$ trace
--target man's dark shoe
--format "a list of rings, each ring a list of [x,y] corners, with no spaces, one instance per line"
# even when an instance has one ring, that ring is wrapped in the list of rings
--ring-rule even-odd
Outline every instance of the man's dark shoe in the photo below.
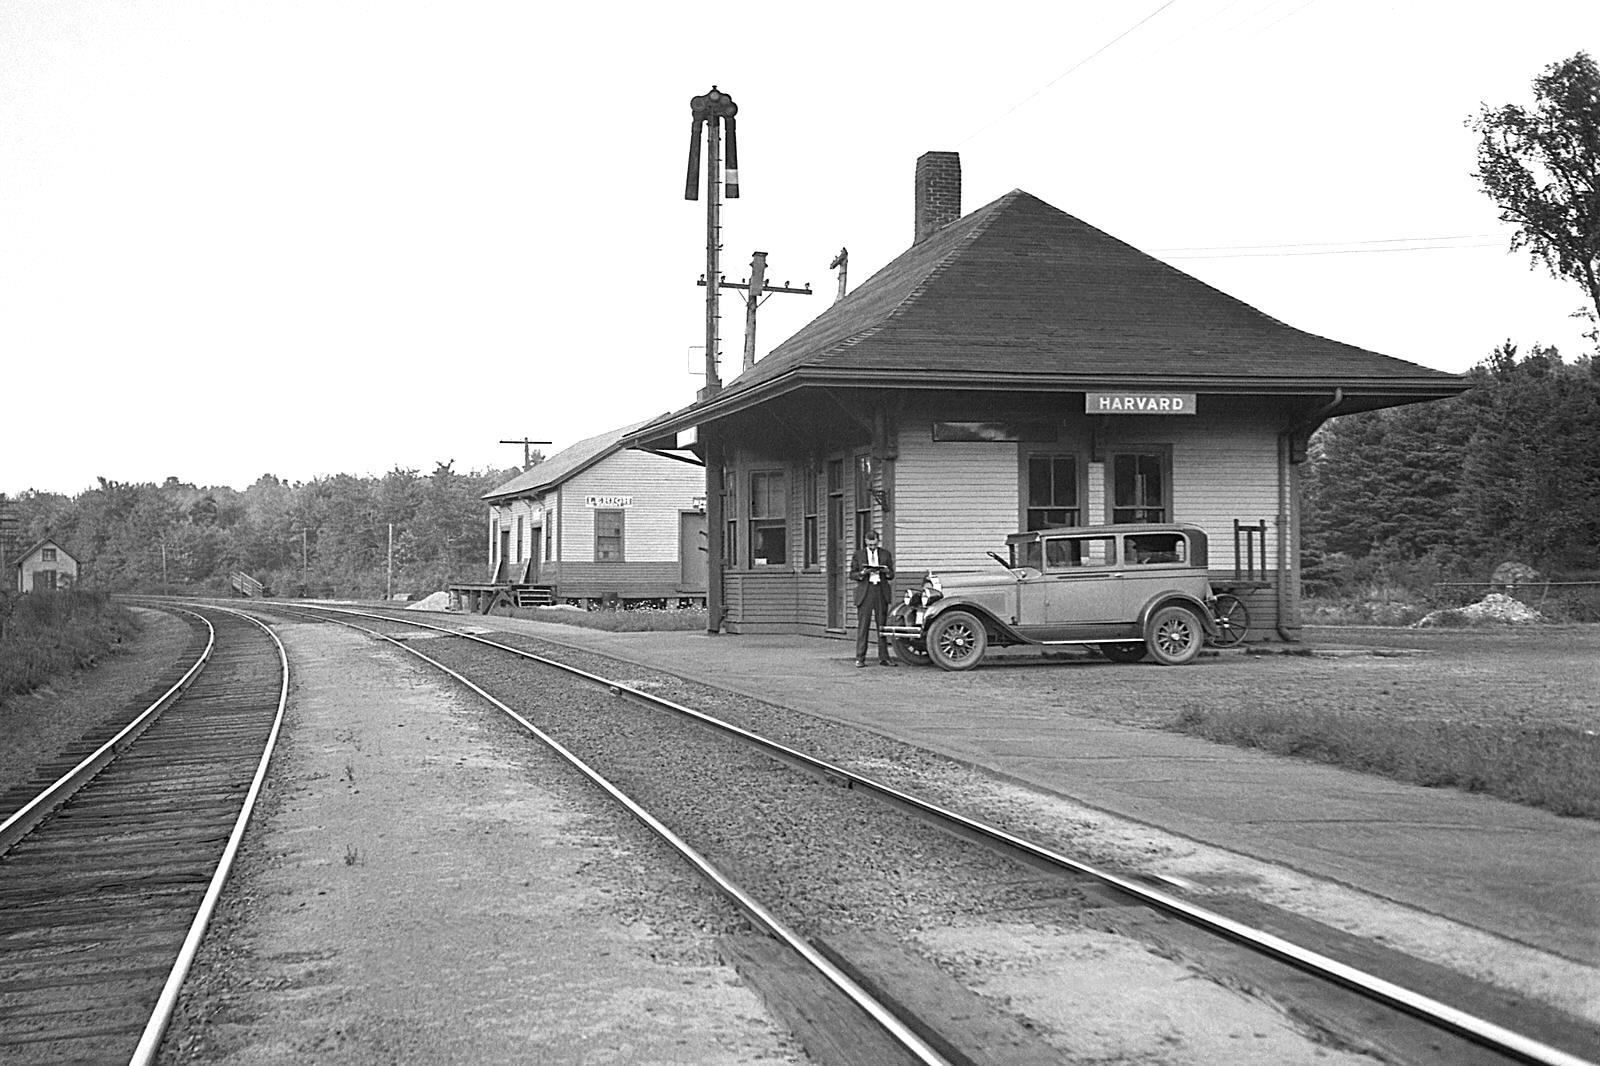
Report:
[[[855,659],[855,666],[858,668],[864,668],[866,664],[864,659]]]

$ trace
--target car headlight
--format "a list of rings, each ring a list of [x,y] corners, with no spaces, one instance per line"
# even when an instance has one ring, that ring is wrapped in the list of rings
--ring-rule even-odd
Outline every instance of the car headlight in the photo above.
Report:
[[[942,596],[942,582],[936,575],[929,573],[925,580],[922,593],[924,603],[930,603]]]

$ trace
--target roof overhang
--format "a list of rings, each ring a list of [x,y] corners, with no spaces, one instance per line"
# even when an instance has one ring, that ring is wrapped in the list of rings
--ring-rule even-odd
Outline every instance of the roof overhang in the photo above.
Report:
[[[1290,375],[1148,375],[1010,374],[982,371],[920,375],[914,372],[892,374],[843,368],[799,367],[768,380],[726,392],[660,418],[621,439],[622,446],[647,450],[676,447],[679,433],[747,411],[794,392],[809,388],[917,391],[959,391],[1007,393],[1057,393],[1153,389],[1192,392],[1202,395],[1340,397],[1339,404],[1327,417],[1392,406],[1448,398],[1469,390],[1475,382],[1464,375],[1337,377]]]

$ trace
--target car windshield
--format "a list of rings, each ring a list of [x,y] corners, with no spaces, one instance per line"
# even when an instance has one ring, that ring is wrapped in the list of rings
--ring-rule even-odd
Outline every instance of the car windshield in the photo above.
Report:
[[[1028,567],[1039,570],[1043,570],[1042,559],[1042,549],[1040,541],[1034,539],[1018,544],[1014,543],[1010,546],[1012,563],[1013,568]]]

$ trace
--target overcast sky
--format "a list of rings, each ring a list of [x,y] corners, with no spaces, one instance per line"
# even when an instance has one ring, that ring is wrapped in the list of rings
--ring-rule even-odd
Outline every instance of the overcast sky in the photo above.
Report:
[[[1473,179],[1475,138],[1464,124],[1483,104],[1532,103],[1532,78],[1581,49],[1600,55],[1600,3],[1551,0],[1385,3],[1374,0],[1151,0],[1099,3],[552,4],[482,0],[2,0],[0,33],[0,492],[77,492],[107,479],[245,486],[266,472],[294,481],[454,462],[458,470],[512,467],[523,452],[500,438],[548,439],[547,455],[586,436],[687,405],[702,382],[704,205],[683,200],[692,98],[716,84],[737,101],[741,198],[724,209],[724,274],[742,281],[754,249],[769,252],[769,283],[811,284],[815,296],[772,294],[759,313],[758,350],[768,351],[833,301],[832,257],[847,246],[853,287],[910,245],[914,160],[928,149],[961,153],[966,212],[1019,187],[1298,328],[1441,370],[1466,371],[1504,339],[1581,355],[1580,290],[1507,251],[1509,231]],[[722,300],[725,381],[738,373],[744,306],[731,292]]]

